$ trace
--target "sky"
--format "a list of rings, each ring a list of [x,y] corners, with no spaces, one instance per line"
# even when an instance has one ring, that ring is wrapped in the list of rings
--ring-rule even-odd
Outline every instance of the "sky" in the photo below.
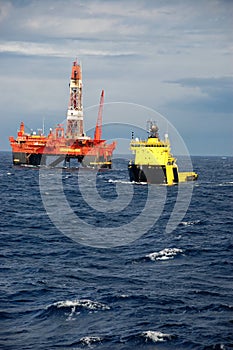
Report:
[[[73,61],[77,59],[82,64],[83,80],[83,98],[86,130],[94,127],[96,121],[101,90],[105,89],[104,123],[131,124],[145,129],[147,118],[157,119],[156,112],[164,117],[169,126],[178,131],[191,155],[218,155],[233,156],[233,0],[227,0],[107,0],[0,0],[0,150],[10,150],[8,136],[15,136],[22,119],[29,130],[41,128],[44,119],[46,130],[65,120],[69,97],[69,80]]]

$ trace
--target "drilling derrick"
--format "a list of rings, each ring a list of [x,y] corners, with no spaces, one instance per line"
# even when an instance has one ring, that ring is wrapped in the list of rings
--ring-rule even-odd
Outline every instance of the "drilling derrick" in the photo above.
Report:
[[[68,109],[67,114],[67,120],[66,137],[72,139],[76,139],[84,136],[83,119],[82,93],[82,77],[81,66],[75,61],[73,63],[70,81],[70,97]]]

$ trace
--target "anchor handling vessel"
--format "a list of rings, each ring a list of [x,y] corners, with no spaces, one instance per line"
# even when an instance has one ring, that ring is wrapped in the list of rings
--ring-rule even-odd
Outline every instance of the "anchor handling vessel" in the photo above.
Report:
[[[13,162],[14,165],[35,166],[45,165],[54,167],[61,163],[70,166],[70,161],[75,162],[78,166],[98,168],[111,168],[112,160],[112,154],[116,146],[116,141],[109,144],[102,137],[102,116],[104,100],[104,91],[102,90],[96,126],[95,129],[94,138],[87,136],[84,131],[83,119],[82,90],[82,74],[81,67],[76,60],[73,64],[71,74],[69,88],[70,86],[70,95],[66,121],[66,129],[59,123],[54,130],[50,129],[49,135],[44,135],[43,129],[37,132],[26,133],[24,124],[22,121],[16,138],[11,136],[9,139],[12,150]]]
[[[130,145],[130,149],[135,155],[135,160],[129,162],[128,167],[130,182],[144,182],[154,184],[162,184],[173,185],[182,182],[197,180],[198,176],[195,172],[179,172],[176,160],[171,153],[170,144],[167,133],[164,141],[159,139],[158,127],[156,123],[149,121],[149,130],[148,139],[141,141],[141,140],[132,138]]]

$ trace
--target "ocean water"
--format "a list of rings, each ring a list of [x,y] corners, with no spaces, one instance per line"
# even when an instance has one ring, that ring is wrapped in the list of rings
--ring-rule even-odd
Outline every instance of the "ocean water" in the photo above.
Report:
[[[232,223],[233,157],[192,157],[193,167],[200,177],[194,184],[191,202],[184,217],[172,232],[167,232],[166,227],[178,194],[178,186],[166,188],[166,198],[153,225],[146,232],[142,231],[149,219],[149,211],[140,216],[146,203],[149,186],[129,183],[126,159],[114,159],[113,171],[97,173],[96,185],[100,196],[99,203],[103,200],[109,200],[109,210],[98,209],[98,196],[90,191],[85,181],[86,191],[96,202],[91,206],[86,204],[77,182],[79,172],[66,170],[61,175],[65,196],[74,214],[88,223],[92,240],[88,241],[89,236],[86,228],[82,230],[82,224],[66,220],[68,214],[52,180],[57,175],[52,169],[41,173],[38,169],[12,167],[10,153],[0,153],[0,218],[1,249],[0,312],[0,349],[106,349],[110,350],[229,349],[233,349],[233,257]],[[110,203],[118,197],[117,186],[120,182],[126,194],[129,188],[133,195],[130,201],[126,200],[119,215]],[[111,227],[119,228],[124,245],[117,244],[106,247],[111,241]],[[68,232],[57,227],[62,223],[79,230],[78,240],[71,239]],[[57,200],[53,205],[53,217],[45,205],[43,195]],[[135,232],[136,238],[127,239],[137,217],[141,218]],[[96,246],[101,228],[105,234],[102,238],[103,248]],[[41,193],[40,173],[48,189]],[[60,218],[59,224],[53,220],[54,214]],[[84,173],[83,178],[88,179],[88,174]],[[82,243],[82,233],[86,238]]]

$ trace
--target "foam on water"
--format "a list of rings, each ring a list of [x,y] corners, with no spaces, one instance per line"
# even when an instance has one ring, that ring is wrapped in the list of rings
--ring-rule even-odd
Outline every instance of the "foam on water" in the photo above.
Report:
[[[173,259],[177,254],[182,253],[183,253],[183,251],[182,249],[174,248],[166,248],[158,252],[154,252],[147,255],[145,256],[151,259],[150,260],[154,261],[157,260],[164,260]]]
[[[72,307],[71,311],[67,318],[67,321],[72,321],[76,319],[75,316],[76,311],[76,307],[74,307],[76,306]]]
[[[146,331],[142,333],[142,336],[146,338],[146,343],[147,341],[158,342],[162,342],[168,340],[169,340],[173,337],[169,334],[166,334],[161,332],[155,331]]]
[[[180,224],[180,225],[185,226],[190,226],[198,224],[202,221],[200,220],[195,220],[193,221],[182,221]]]
[[[91,345],[94,343],[98,343],[102,341],[102,338],[93,336],[85,336],[87,337],[82,337],[80,340],[80,341],[82,344],[90,346]]]
[[[90,310],[109,310],[110,308],[108,305],[104,304],[94,301],[87,299],[78,299],[74,300],[71,300],[59,301],[53,304],[52,305],[52,306],[56,306],[57,308],[61,308],[72,307],[70,308],[77,307],[84,308]]]
[[[111,183],[115,183],[126,184],[135,185],[133,184],[140,185],[148,185],[147,182],[137,182],[133,181],[117,180],[109,179],[108,182]]]
[[[108,182],[111,183],[116,183],[127,184],[131,184],[133,183],[129,181],[117,180],[109,179]]]
[[[226,186],[233,185],[233,181],[226,181],[228,182],[219,183],[218,186]]]

